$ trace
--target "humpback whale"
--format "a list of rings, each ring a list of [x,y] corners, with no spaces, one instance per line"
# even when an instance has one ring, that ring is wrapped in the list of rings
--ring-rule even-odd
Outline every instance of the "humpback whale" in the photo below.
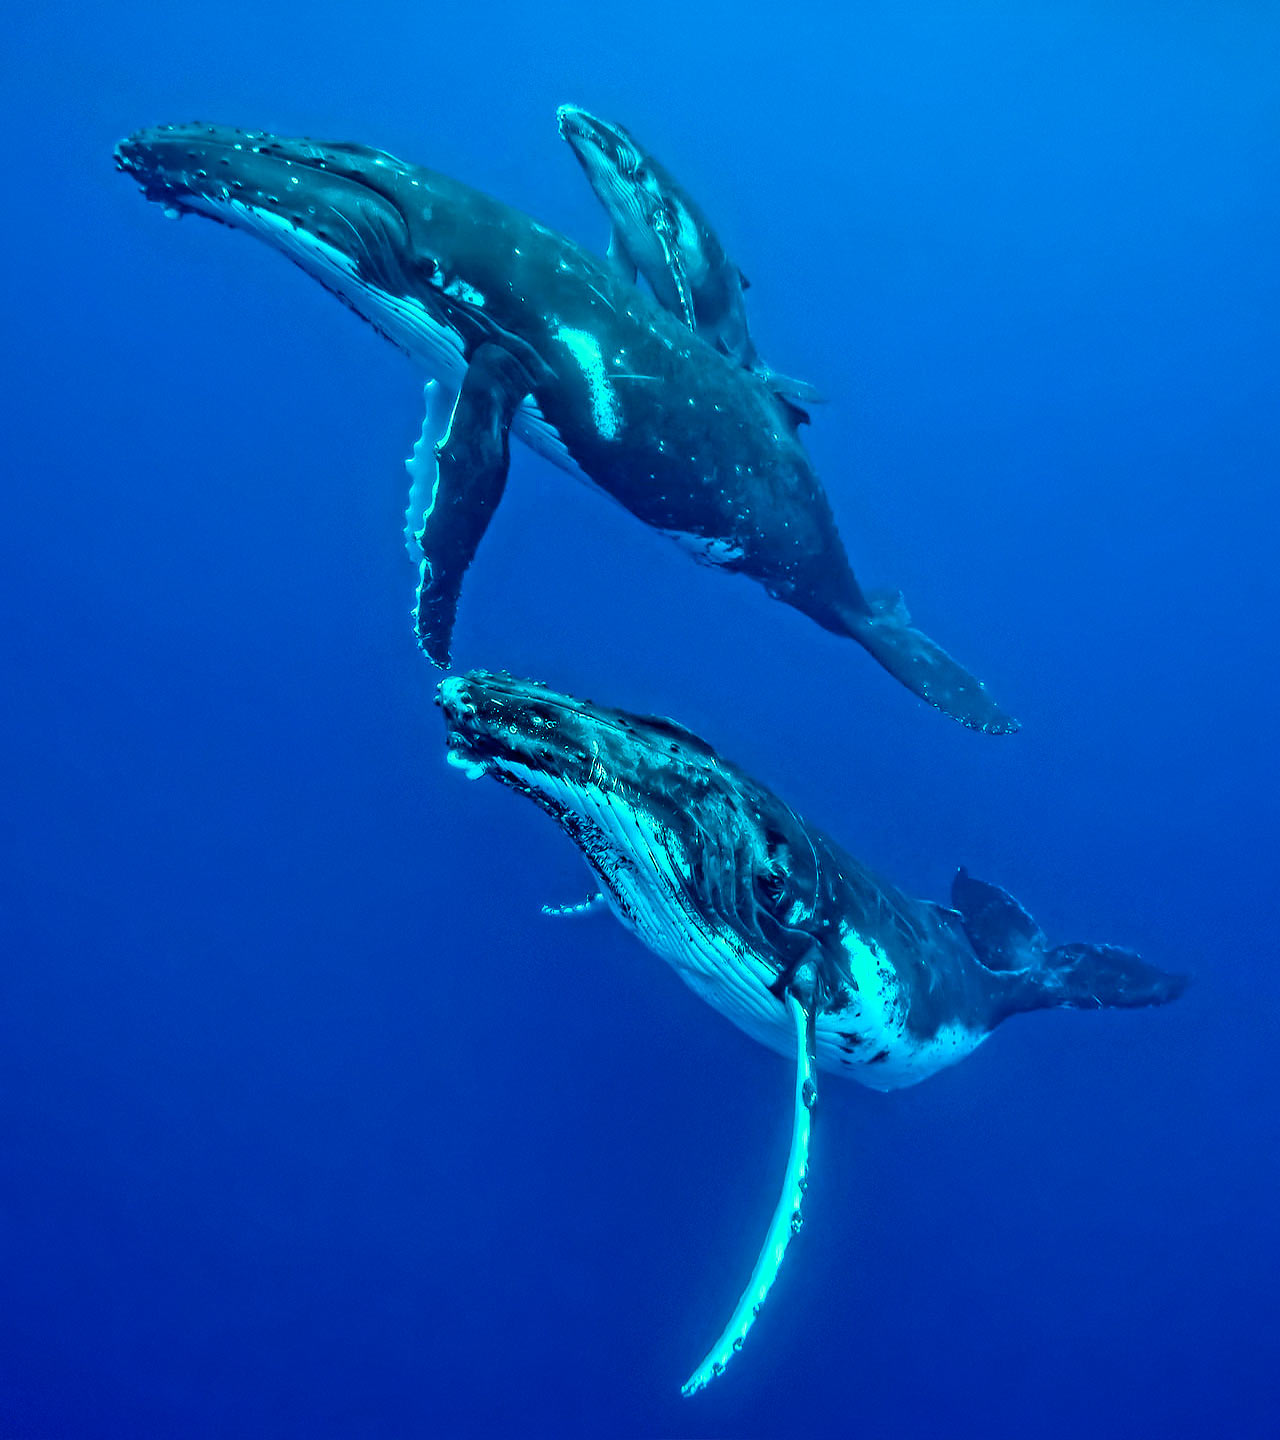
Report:
[[[447,669],[461,581],[505,488],[511,432],[566,470],[589,480],[647,524],[675,538],[703,562],[750,578],[827,629],[855,640],[915,694],[970,727],[996,734],[1018,729],[976,678],[912,623],[899,593],[864,593],[853,573],[824,491],[796,433],[796,416],[765,380],[726,357],[611,268],[562,235],[451,178],[362,145],[288,138],[208,124],[191,124],[141,131],[117,145],[115,162],[170,214],[198,213],[257,236],[286,255],[418,362],[455,398],[444,433],[425,434],[417,452],[429,475],[417,482],[424,506],[413,531],[421,555],[416,623],[421,646],[436,664]]]
[[[558,127],[579,161],[592,188],[610,218],[609,260],[629,281],[642,274],[658,299],[685,323],[740,364],[764,377],[775,392],[789,399],[814,403],[822,398],[812,386],[769,370],[760,360],[748,330],[744,293],[749,283],[728,256],[702,210],[656,158],[644,151],[623,126],[600,119],[578,106],[562,105],[557,112]]]
[[[1124,948],[1089,944],[1051,945],[1027,911],[1002,889],[957,871],[948,907],[910,897],[869,870],[695,735],[670,720],[604,708],[512,676],[479,671],[444,679],[436,697],[445,717],[447,759],[473,779],[488,774],[545,810],[581,849],[612,912],[704,999],[754,1038],[795,1061],[792,1137],[782,1190],[749,1282],[724,1329],[684,1387],[691,1394],[719,1375],[745,1338],[800,1223],[818,1070],[841,1074],[881,1091],[912,1085],[971,1054],[1004,1020],[1017,1013],[1055,1007],[1092,1009],[1163,1004],[1183,992],[1187,977],[1159,970]]]

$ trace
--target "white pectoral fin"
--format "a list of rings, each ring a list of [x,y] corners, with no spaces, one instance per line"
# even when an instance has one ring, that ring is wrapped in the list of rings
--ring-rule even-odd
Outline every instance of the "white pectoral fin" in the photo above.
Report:
[[[431,492],[415,534],[421,559],[414,613],[415,627],[421,650],[441,669],[449,668],[451,644],[462,581],[504,492],[509,468],[509,431],[516,410],[531,386],[522,362],[500,343],[483,343],[471,355],[444,438],[422,456],[434,469]]]
[[[697,328],[692,290],[683,253],[680,248],[678,224],[666,209],[660,209],[655,217],[654,224],[655,231],[662,248],[670,278],[675,290],[678,308],[676,312],[691,331]]]
[[[586,914],[605,905],[605,898],[602,891],[594,891],[582,901],[557,905],[542,905],[541,912],[544,916],[555,917],[566,917]]]
[[[730,1360],[740,1349],[775,1280],[791,1238],[801,1228],[801,1207],[807,1179],[812,1112],[817,1096],[815,1077],[815,1014],[789,989],[783,997],[796,1040],[797,1060],[791,1143],[782,1190],[751,1277],[721,1335],[682,1389],[684,1396],[693,1395],[721,1374]]]
[[[432,507],[439,475],[436,459],[436,448],[447,435],[456,397],[435,380],[430,380],[424,387],[424,417],[420,435],[405,465],[410,478],[410,487],[405,516],[405,542],[411,559],[416,567],[421,563],[422,553],[418,538],[423,524],[423,515]]]

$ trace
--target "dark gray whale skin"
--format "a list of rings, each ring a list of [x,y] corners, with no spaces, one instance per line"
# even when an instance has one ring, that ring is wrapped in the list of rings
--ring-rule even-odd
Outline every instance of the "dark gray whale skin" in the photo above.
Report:
[[[913,1084],[967,1055],[1009,1016],[1045,1008],[1129,1008],[1167,1003],[1183,992],[1187,977],[1160,970],[1121,947],[1085,943],[1052,947],[1026,911],[1005,891],[958,871],[948,907],[910,896],[880,877],[698,737],[670,720],[607,708],[510,675],[479,671],[443,680],[439,692],[450,760],[475,778],[487,774],[542,807],[582,850],[613,910],[700,995],[764,1045],[795,1053],[783,998],[802,972],[812,975],[806,1000],[815,1011],[817,1064],[881,1091]]]
[[[898,594],[868,595],[855,579],[823,488],[799,440],[792,410],[762,380],[723,355],[588,251],[512,208],[446,176],[360,145],[286,138],[206,123],[142,130],[117,146],[116,164],[170,213],[196,212],[255,234],[282,250],[395,343],[459,384],[477,351],[494,346],[519,362],[525,411],[515,414],[515,432],[577,469],[646,524],[676,537],[711,564],[749,577],[832,632],[854,638],[913,692],[966,725],[993,734],[1018,728],[973,676],[912,624]],[[459,581],[479,537],[471,523],[456,537],[442,521],[431,541]],[[505,433],[476,447],[491,511],[505,479]],[[443,666],[449,657],[450,613],[427,650]],[[517,398],[506,394],[476,411],[501,420]],[[446,479],[466,491],[466,465]]]

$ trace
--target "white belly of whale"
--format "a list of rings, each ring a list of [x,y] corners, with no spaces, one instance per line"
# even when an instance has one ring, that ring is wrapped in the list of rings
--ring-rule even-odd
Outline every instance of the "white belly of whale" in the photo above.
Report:
[[[340,250],[279,215],[230,197],[223,200],[192,199],[190,207],[262,238],[289,257],[347,303],[426,370],[427,374],[456,396],[466,368],[462,338],[416,298],[391,295],[362,281],[352,260]],[[512,430],[525,445],[575,478],[591,483],[567,449],[564,441],[530,397],[525,398],[514,417]],[[456,284],[449,296],[483,309],[482,296],[456,293]]]
[[[603,867],[600,856],[587,855],[600,873],[607,902],[622,923],[665,960],[694,992],[755,1040],[784,1055],[795,1057],[794,1032],[782,1001],[769,989],[780,973],[777,961],[746,944],[733,930],[713,924],[691,899],[688,889],[690,866],[679,838],[607,787],[607,777],[584,789],[510,761],[497,762],[532,789],[546,794],[556,805],[577,814],[599,836],[602,851],[624,858],[624,863]],[[917,1037],[908,1029],[901,991],[893,967],[878,946],[848,929],[841,937],[857,987],[844,990],[841,1010],[819,1012],[816,1024],[817,1063],[824,1070],[845,1075],[879,1091],[911,1086],[970,1054],[986,1036],[958,1024],[941,1026],[930,1038]]]

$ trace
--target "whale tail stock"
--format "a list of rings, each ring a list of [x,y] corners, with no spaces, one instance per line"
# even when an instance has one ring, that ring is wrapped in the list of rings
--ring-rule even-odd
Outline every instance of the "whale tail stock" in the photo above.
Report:
[[[943,648],[913,625],[900,591],[867,593],[864,610],[845,605],[838,612],[846,632],[863,646],[878,663],[916,695],[968,727],[992,734],[1009,734],[1021,728],[1019,722],[1004,711],[987,693],[984,684],[951,657]]]
[[[1013,897],[995,885],[975,880],[962,866],[952,883],[952,906],[960,915],[962,927],[979,961],[990,971],[1008,977],[1002,1008],[1005,1015],[1046,1008],[1135,1008],[1163,1004],[1177,998],[1189,984],[1189,976],[1164,971],[1143,961],[1136,953],[1116,946],[1075,943],[1052,947],[1034,920]]]

